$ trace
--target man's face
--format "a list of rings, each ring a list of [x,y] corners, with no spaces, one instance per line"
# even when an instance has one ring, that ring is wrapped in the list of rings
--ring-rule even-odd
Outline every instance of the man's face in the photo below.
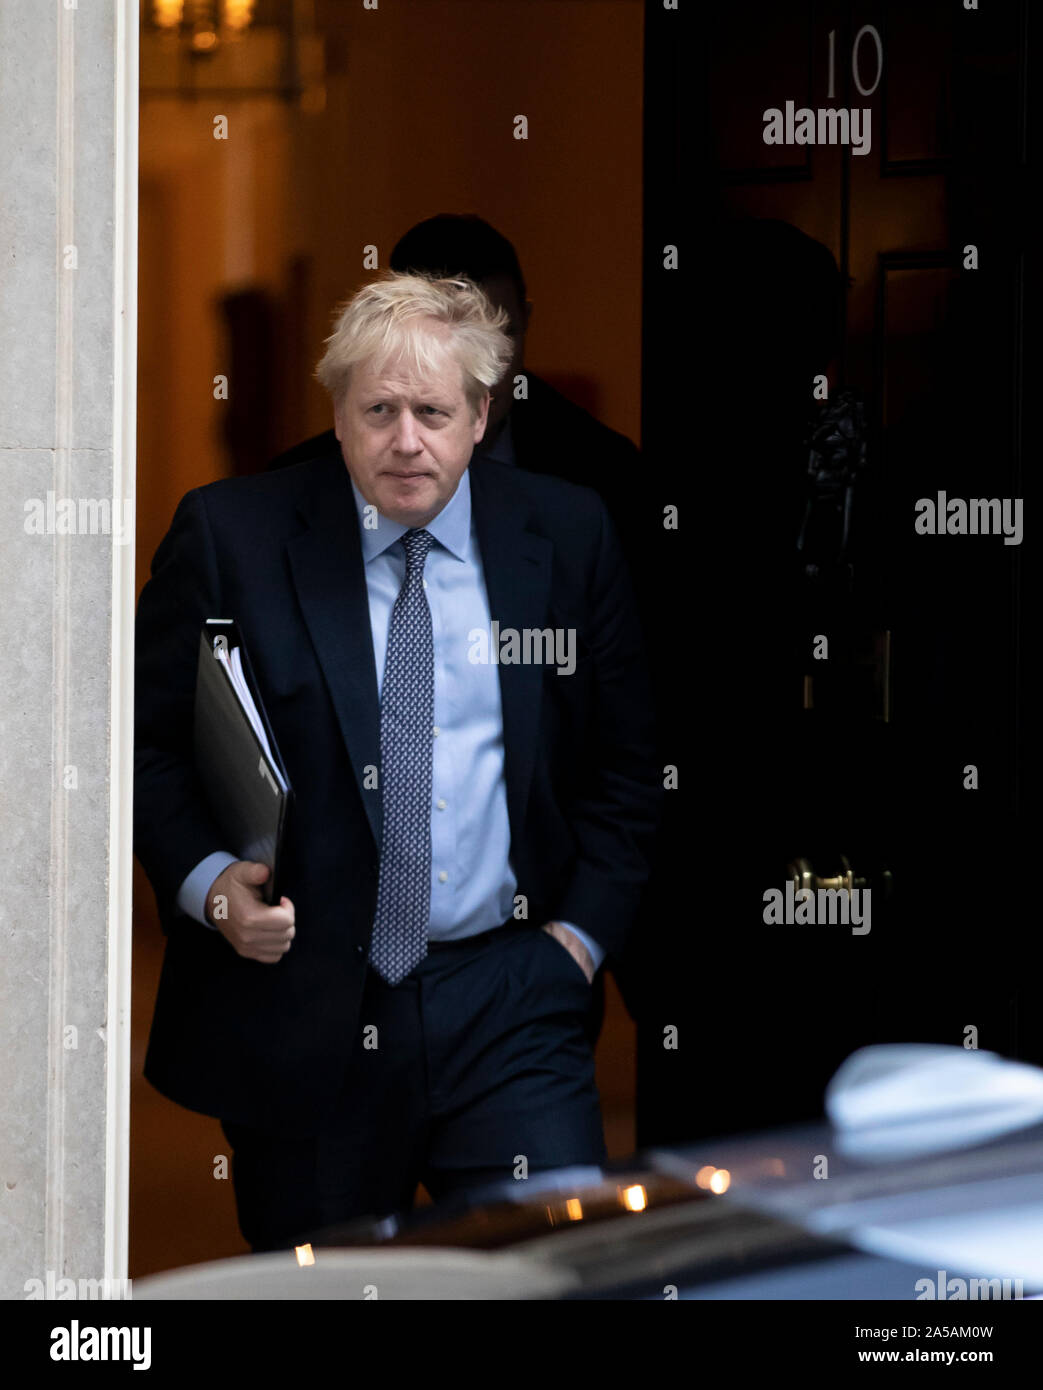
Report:
[[[352,369],[347,391],[335,408],[335,428],[349,474],[365,500],[390,519],[414,529],[427,525],[451,499],[487,424],[488,397],[475,418],[464,394],[461,368],[451,359],[441,371],[419,377],[406,362],[390,362],[378,372],[366,363]]]
[[[492,390],[486,431],[491,436],[509,413],[513,400],[514,377],[523,370],[525,338],[532,303],[521,301],[517,287],[509,276],[492,276],[480,283],[482,290],[495,308],[503,308],[511,319],[504,330],[510,336],[514,350],[511,360],[499,382]]]

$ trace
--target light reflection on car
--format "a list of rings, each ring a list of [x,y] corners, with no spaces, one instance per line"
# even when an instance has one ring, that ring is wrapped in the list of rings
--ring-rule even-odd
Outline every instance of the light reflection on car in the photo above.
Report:
[[[993,1296],[1031,1297],[1043,1294],[1043,1124],[958,1150],[870,1163],[847,1154],[828,1125],[821,1125],[642,1153],[599,1169],[563,1169],[484,1187],[419,1210],[315,1231],[309,1242],[320,1255],[323,1247],[427,1247],[507,1252],[570,1271],[576,1286],[565,1298],[808,1299],[919,1299],[927,1286],[957,1288],[973,1278],[1010,1291]]]

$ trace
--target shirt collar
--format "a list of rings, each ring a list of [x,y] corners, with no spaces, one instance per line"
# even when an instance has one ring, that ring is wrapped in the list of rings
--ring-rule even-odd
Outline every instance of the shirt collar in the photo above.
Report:
[[[438,514],[424,529],[449,552],[462,561],[466,561],[471,519],[471,493],[468,467],[464,472],[453,495]],[[356,486],[354,480],[350,479],[359,522],[363,556],[366,563],[383,553],[411,528],[394,521],[378,512],[376,528],[365,526],[364,510],[368,505]]]

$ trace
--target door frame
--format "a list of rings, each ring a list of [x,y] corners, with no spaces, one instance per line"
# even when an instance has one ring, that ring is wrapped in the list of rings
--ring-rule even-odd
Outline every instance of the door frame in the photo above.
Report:
[[[108,927],[105,1188],[104,1215],[104,1277],[114,1281],[127,1279],[129,1240],[132,904],[135,544],[112,545],[112,599],[108,835]],[[136,452],[139,15],[137,0],[115,0],[115,92],[113,171],[114,244],[112,325],[113,341],[112,448],[114,496],[130,499],[131,515],[135,515]]]

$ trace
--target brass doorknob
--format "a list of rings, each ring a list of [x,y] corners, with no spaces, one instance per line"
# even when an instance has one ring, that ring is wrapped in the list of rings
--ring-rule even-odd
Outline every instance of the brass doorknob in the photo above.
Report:
[[[870,888],[882,890],[884,898],[890,897],[893,886],[891,871],[885,868],[870,877],[855,873],[847,856],[839,854],[839,872],[832,875],[819,875],[810,860],[804,857],[795,858],[787,867],[787,876],[794,884],[795,890],[807,889],[813,892],[819,889],[834,890],[845,889],[849,892]]]

